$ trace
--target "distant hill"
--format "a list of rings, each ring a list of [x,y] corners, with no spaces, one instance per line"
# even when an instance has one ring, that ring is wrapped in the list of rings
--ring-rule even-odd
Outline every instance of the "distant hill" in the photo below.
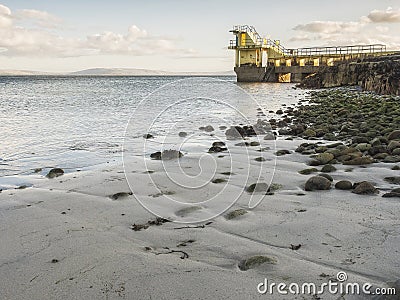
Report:
[[[68,75],[83,76],[180,76],[184,76],[193,75],[202,76],[211,75],[215,76],[219,75],[224,76],[235,75],[234,71],[214,72],[172,72],[157,70],[138,69],[130,68],[95,68],[89,69],[69,73]]]
[[[233,76],[236,74],[232,71],[214,72],[172,72],[157,70],[140,69],[130,68],[93,68],[67,73],[55,73],[35,71],[25,70],[0,70],[0,76],[38,76],[42,75],[55,76],[122,76]]]

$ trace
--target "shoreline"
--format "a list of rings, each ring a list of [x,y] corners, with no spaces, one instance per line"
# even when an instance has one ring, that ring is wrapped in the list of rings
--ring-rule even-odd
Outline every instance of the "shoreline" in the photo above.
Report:
[[[267,165],[276,159],[276,169],[272,182],[276,184],[276,190],[265,197],[255,209],[247,208],[248,192],[223,214],[210,220],[211,224],[199,223],[205,227],[175,229],[186,225],[158,221],[136,201],[129,187],[121,164],[110,164],[97,169],[65,174],[56,178],[43,180],[25,189],[5,190],[0,193],[0,208],[2,236],[0,266],[1,277],[5,279],[0,285],[0,298],[22,299],[73,298],[131,298],[188,299],[200,294],[206,299],[226,297],[233,299],[250,299],[267,296],[257,294],[257,285],[265,279],[276,282],[309,282],[322,283],[334,278],[339,271],[346,271],[350,282],[369,282],[375,286],[388,286],[400,278],[399,268],[400,254],[397,249],[400,242],[400,228],[398,224],[399,198],[383,198],[382,195],[399,185],[387,182],[383,178],[400,176],[399,171],[390,169],[399,163],[385,163],[383,158],[366,165],[343,165],[337,157],[316,166],[309,166],[312,156],[336,149],[341,146],[322,148],[339,142],[317,139],[318,124],[310,125],[304,118],[300,123],[309,127],[302,132],[277,138],[276,142],[262,139],[262,145],[249,146],[237,145],[241,140],[227,142],[227,147],[238,159],[233,175],[216,177],[227,179],[233,191],[242,191],[246,186],[240,186],[244,174],[238,167],[246,157],[256,166],[255,158],[263,156]],[[165,195],[156,195],[147,174],[150,169],[163,185],[169,186],[162,177],[163,167],[159,161],[150,161],[146,168],[139,167],[130,176],[138,191],[135,195],[158,205],[172,216],[189,218],[209,208],[201,203],[198,210],[182,210],[186,206],[162,207]],[[331,190],[321,191],[304,191],[305,183],[329,163],[337,169],[328,173],[333,179]],[[353,182],[370,181],[381,193],[368,195],[357,195],[348,190],[338,190],[333,185],[342,180]],[[188,153],[181,158],[183,167],[194,168],[196,155]],[[292,127],[278,122],[287,117],[284,112],[276,117],[275,131]],[[178,189],[167,190],[184,199],[186,194]],[[299,171],[316,167],[317,171],[303,176]],[[320,299],[337,299],[337,295],[323,294]],[[221,157],[222,167],[229,167],[228,157]],[[356,156],[349,159],[368,156],[368,151],[371,147]],[[263,152],[256,151],[263,145],[270,145],[270,149]],[[255,142],[259,137],[245,137],[246,142]],[[295,110],[303,107],[296,106],[292,118],[302,118]],[[299,148],[304,143],[320,143],[314,146]],[[221,183],[211,184],[210,191],[216,190]],[[267,295],[271,299],[284,299],[279,295]],[[290,153],[279,156],[275,153],[285,150]],[[297,250],[291,249],[291,245],[301,245]],[[310,136],[303,136],[307,129]],[[339,96],[334,89],[332,95]]]

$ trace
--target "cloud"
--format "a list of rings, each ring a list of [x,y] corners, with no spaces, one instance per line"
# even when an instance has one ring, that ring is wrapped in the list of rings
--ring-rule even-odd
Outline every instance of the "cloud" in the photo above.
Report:
[[[394,9],[390,7],[385,10],[386,11],[380,10],[374,10],[369,13],[367,17],[371,22],[378,23],[400,23],[400,9],[394,10]]]
[[[314,21],[306,24],[300,24],[294,27],[294,30],[307,32],[314,33],[331,33],[352,32],[357,32],[364,24],[360,22],[350,22],[328,21]]]
[[[360,44],[383,44],[387,45],[387,49],[399,49],[400,45],[400,38],[397,31],[391,27],[377,25],[376,23],[391,22],[395,22],[400,21],[400,10],[396,11],[389,7],[386,11],[373,10],[366,16],[362,16],[356,21],[345,22],[341,21],[313,21],[308,23],[296,25],[293,29],[299,33],[288,41],[293,42],[302,42],[301,46],[311,46],[306,44],[311,41],[318,43],[322,46],[336,46]]]
[[[46,12],[30,9],[19,10],[14,15],[9,8],[0,4],[0,50],[0,55],[16,56],[70,57],[106,54],[129,55],[140,56],[158,54],[171,55],[186,55],[194,53],[192,49],[185,49],[178,46],[180,40],[169,37],[165,37],[152,35],[134,25],[128,28],[127,32],[123,34],[109,31],[91,35],[81,38],[68,38],[49,30],[57,27],[63,20]],[[35,26],[26,26],[32,22]],[[21,21],[25,26],[21,26]]]

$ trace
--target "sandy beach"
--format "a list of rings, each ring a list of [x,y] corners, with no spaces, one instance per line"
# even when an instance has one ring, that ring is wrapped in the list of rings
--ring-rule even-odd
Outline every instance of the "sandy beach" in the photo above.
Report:
[[[227,186],[223,198],[228,206],[231,200],[227,195],[242,194],[231,207],[214,218],[199,222],[204,217],[211,217],[217,207],[211,207],[208,203],[182,204],[169,202],[168,195],[196,203],[203,196],[170,184],[163,161],[146,158],[146,166],[132,159],[126,176],[123,164],[103,165],[93,170],[69,173],[50,179],[40,175],[32,175],[33,187],[3,190],[0,194],[1,255],[0,260],[0,299],[7,299],[295,299],[365,299],[365,295],[345,295],[325,293],[317,296],[303,295],[260,294],[256,287],[267,278],[269,282],[321,284],[336,279],[337,272],[347,272],[348,282],[369,283],[374,287],[392,287],[400,277],[400,246],[399,197],[381,197],[399,184],[391,183],[383,178],[400,176],[395,163],[376,162],[368,165],[354,165],[334,164],[336,170],[329,173],[333,180],[330,190],[305,191],[305,181],[320,173],[321,165],[315,167],[319,172],[303,175],[298,172],[307,169],[312,158],[296,151],[301,144],[309,141],[297,136],[288,141],[284,135],[275,140],[265,140],[260,136],[244,138],[246,142],[261,141],[261,145],[249,146],[238,145],[238,141],[225,140],[230,156],[224,152],[207,154],[215,160],[205,161],[205,171],[217,159],[219,168],[211,174],[202,171],[203,178],[226,179],[209,183],[202,191],[210,194],[217,193],[221,185]],[[244,191],[253,182],[242,167],[248,160],[251,165],[276,164],[275,175],[269,178],[270,167],[263,173],[266,179],[271,178],[274,188],[265,193],[259,205],[250,210],[248,203],[254,194]],[[360,195],[333,187],[336,183],[343,180],[354,182],[370,181],[378,191],[371,195]],[[198,166],[201,153],[183,153],[184,157],[166,162],[173,165],[179,161],[181,168],[189,170]],[[182,169],[169,168],[169,175],[180,179]],[[157,210],[165,219],[155,217],[141,203]],[[319,139],[311,142],[329,145],[335,142]],[[289,154],[276,156],[278,150],[288,150]],[[254,160],[262,155],[266,162]]]

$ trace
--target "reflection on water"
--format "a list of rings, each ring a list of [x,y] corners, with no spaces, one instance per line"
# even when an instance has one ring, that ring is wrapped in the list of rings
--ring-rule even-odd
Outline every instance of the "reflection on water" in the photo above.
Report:
[[[180,77],[150,76],[146,77],[0,77],[0,122],[3,135],[0,150],[0,176],[19,174],[31,174],[35,168],[46,168],[59,166],[68,170],[73,170],[111,161],[120,160],[125,129],[129,119],[142,99],[164,85],[185,78]],[[279,109],[282,103],[294,104],[305,91],[293,90],[292,84],[238,83],[237,85],[252,96],[266,111]],[[226,117],[223,109],[218,109],[212,104],[206,105],[197,103],[198,118],[189,120],[196,126],[201,125],[201,115],[213,115]],[[228,98],[240,105],[240,109],[256,120],[256,108],[253,103],[241,102],[237,93],[231,93]],[[207,86],[210,95],[217,97],[222,93],[229,93],[229,89],[224,88],[225,84],[215,84],[215,80],[202,80],[203,84]],[[183,110],[192,109],[184,104],[181,110],[174,108],[166,116],[175,120],[187,120],[187,113]],[[163,130],[172,126],[165,118],[155,130]],[[218,78],[236,85],[235,78],[230,76]],[[147,107],[140,116],[145,117],[156,107]],[[168,99],[173,99],[170,94]]]

